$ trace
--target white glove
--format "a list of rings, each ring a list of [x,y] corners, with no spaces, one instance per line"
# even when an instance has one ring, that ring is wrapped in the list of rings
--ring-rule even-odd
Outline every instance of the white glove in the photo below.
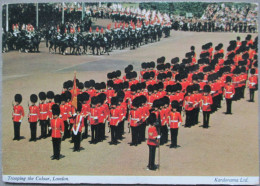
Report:
[[[225,100],[225,97],[223,97],[223,100]]]
[[[157,139],[160,139],[162,137],[159,135],[158,134]]]
[[[62,118],[62,115],[59,115],[60,118]]]
[[[178,124],[178,127],[180,127],[181,123],[180,121]]]
[[[232,93],[231,98],[233,98],[234,94],[233,95]]]
[[[76,116],[78,114],[74,113],[73,116]]]
[[[22,122],[22,120],[19,120],[19,122]]]
[[[200,109],[200,112],[202,112],[202,109]]]
[[[49,128],[50,131],[51,129],[51,127],[47,127]]]

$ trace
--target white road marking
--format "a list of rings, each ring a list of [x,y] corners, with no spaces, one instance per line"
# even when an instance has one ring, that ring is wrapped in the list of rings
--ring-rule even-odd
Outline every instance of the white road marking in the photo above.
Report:
[[[93,60],[91,61],[85,62],[78,64],[73,65],[68,67],[66,67],[59,69],[55,70],[55,72],[61,71],[67,69],[68,69],[81,65],[88,63],[93,62],[99,61],[101,59],[95,59],[97,60]],[[101,56],[100,55],[100,57],[101,57]]]
[[[3,82],[4,80],[15,79],[28,76],[33,75],[31,74],[23,74],[19,75],[14,75],[4,76],[3,74],[2,78]]]

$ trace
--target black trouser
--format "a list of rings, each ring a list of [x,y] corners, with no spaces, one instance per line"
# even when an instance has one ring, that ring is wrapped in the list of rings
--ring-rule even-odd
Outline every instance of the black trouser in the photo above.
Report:
[[[213,96],[215,97],[212,97],[213,103],[211,107],[213,113],[214,112],[217,110],[217,96]]]
[[[145,141],[145,127],[146,123],[144,121],[139,127],[139,137],[138,141],[140,142]]]
[[[138,140],[139,128],[138,126],[136,127],[131,126],[131,131],[132,129],[131,133],[132,131],[132,144],[137,145],[138,144]]]
[[[157,168],[155,166],[155,158],[156,146],[148,145],[149,147],[149,157],[148,168],[153,170],[153,169]]]
[[[161,126],[160,131],[161,133],[160,136],[161,134],[160,145],[164,145],[162,144],[167,143],[168,139],[168,130],[167,125],[163,125],[165,126]]]
[[[31,140],[36,140],[36,136],[37,126],[37,122],[30,122],[31,137]]]
[[[83,138],[87,138],[88,136],[88,118],[86,118],[88,117],[84,118],[84,123],[85,129]]]
[[[178,132],[178,128],[172,128],[170,129],[171,133],[171,145],[176,146],[177,146],[177,140]]]
[[[119,130],[118,126],[114,126],[110,125],[111,129],[111,142],[117,142],[118,136],[118,128]]]
[[[200,111],[199,107],[192,110],[194,110],[194,124],[198,124],[199,116],[199,111]]]
[[[49,121],[45,120],[40,120],[41,132],[41,137],[40,135],[41,139],[43,137],[47,137],[47,122]]]
[[[98,138],[97,136],[98,134],[98,125],[91,125],[91,141],[93,142],[97,142]]]
[[[193,110],[188,111],[187,109],[186,111],[186,118],[185,125],[186,127],[190,127],[192,123],[192,114]]]
[[[244,98],[245,86],[244,84],[241,88],[241,92],[242,96],[241,94],[242,98]]]
[[[21,122],[13,122],[14,126],[14,139],[20,139],[20,128]]]
[[[203,127],[206,127],[206,129],[209,125],[209,120],[211,111],[203,111]]]
[[[221,106],[222,94],[220,94],[216,97],[218,97],[217,100],[218,104],[217,102],[217,107],[220,108],[221,108]]]
[[[81,132],[78,132],[76,136],[72,131],[72,136],[74,144],[74,149],[75,151],[80,150],[80,144],[81,138],[80,140],[81,136]]]
[[[124,120],[120,122],[119,122],[117,131],[118,130],[117,134],[118,132],[118,139],[122,139],[122,135],[124,134]]]
[[[69,138],[70,134],[69,127],[69,125],[66,119],[64,122],[64,133],[63,140],[66,140],[64,139]]]
[[[227,110],[226,113],[229,114],[231,114],[232,98],[231,99],[227,99],[226,97]]]
[[[53,147],[53,151],[54,155],[53,155],[55,159],[59,159],[60,155],[60,150],[61,142],[61,138],[52,138]]]
[[[97,134],[98,132],[98,141],[101,141],[105,139],[105,124],[103,123],[99,123],[98,126],[97,132],[98,130]]]
[[[250,95],[250,101],[254,101],[254,95],[255,89],[249,89]]]

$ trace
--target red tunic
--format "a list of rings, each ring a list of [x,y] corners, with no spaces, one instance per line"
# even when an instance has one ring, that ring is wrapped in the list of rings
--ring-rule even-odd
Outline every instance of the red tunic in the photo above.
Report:
[[[99,108],[90,108],[90,115],[89,119],[90,123],[89,121],[90,125],[97,125],[98,123]]]
[[[110,111],[110,117],[108,118],[109,122],[110,125],[113,126],[117,126],[120,121],[122,111],[121,109],[117,107],[118,108],[112,109]]]
[[[52,118],[52,105],[56,104],[53,102],[49,102],[47,103],[48,107],[48,115],[51,120]]]
[[[182,122],[182,118],[180,113],[178,112],[170,112],[169,115],[169,122],[170,128],[179,128],[179,122]]]
[[[68,106],[64,104],[65,105],[60,105],[60,118],[64,119],[62,120],[65,121],[68,119],[69,110]]]
[[[61,138],[61,132],[64,132],[64,123],[62,119],[61,118],[57,118],[55,119],[51,119],[51,123],[50,125],[52,129],[52,138]]]
[[[224,90],[224,95],[226,99],[231,99],[235,93],[235,90],[233,85],[225,85]]]
[[[147,143],[148,145],[157,146],[158,142],[158,140],[156,139],[158,135],[157,131],[155,126],[150,126],[148,129],[148,138]]]
[[[139,126],[140,124],[140,122],[142,118],[142,112],[141,114],[140,110],[131,110],[130,112],[129,123],[130,121],[130,126],[135,127]]]
[[[39,110],[38,106],[34,105],[35,106],[30,106],[29,108],[29,112],[28,119],[29,117],[29,122],[37,122],[39,117]]]
[[[39,120],[47,120],[48,118],[49,113],[47,112],[49,111],[48,104],[46,103],[42,104],[39,104],[39,112],[40,116],[39,114]]]
[[[13,116],[13,121],[16,122],[20,122],[21,118],[24,117],[24,110],[22,106],[20,105],[15,105],[13,108],[13,114],[12,118]]]
[[[257,86],[258,79],[256,75],[253,75],[249,77],[249,83],[248,81],[249,85],[249,89],[256,89],[256,84]]]
[[[211,106],[213,103],[212,96],[210,95],[205,96],[207,95],[203,95],[202,98],[201,106],[203,111],[211,111]]]
[[[191,94],[190,96],[186,96],[184,99],[183,105],[185,109],[185,110],[189,111],[193,110],[194,106],[193,108],[193,105],[195,101],[193,96]]]

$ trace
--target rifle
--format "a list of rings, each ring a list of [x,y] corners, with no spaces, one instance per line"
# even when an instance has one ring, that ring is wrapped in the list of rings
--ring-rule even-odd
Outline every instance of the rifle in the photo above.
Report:
[[[160,137],[158,140],[158,170],[160,170]],[[160,136],[160,127],[158,127],[158,133]]]
[[[28,112],[29,110],[28,122],[29,122],[30,113],[30,109],[29,102],[28,100]]]
[[[128,123],[128,129],[129,129],[128,133],[130,133],[130,123]]]
[[[109,129],[108,133],[110,133],[110,128],[111,130],[110,123],[109,121],[108,124]]]

